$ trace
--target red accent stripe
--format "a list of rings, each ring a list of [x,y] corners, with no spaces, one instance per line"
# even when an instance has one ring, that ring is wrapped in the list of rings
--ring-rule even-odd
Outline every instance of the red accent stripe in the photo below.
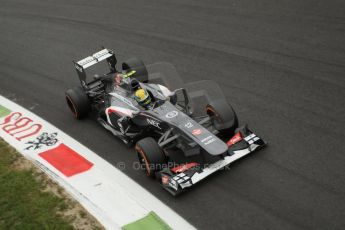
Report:
[[[59,146],[53,149],[41,153],[38,155],[48,162],[67,177],[71,177],[72,176],[86,171],[90,169],[93,165],[94,164],[90,162],[82,156],[67,146],[63,144],[60,144]]]
[[[239,132],[235,134],[227,143],[227,144],[229,147],[237,143],[238,142],[239,142],[243,139],[241,133]]]
[[[115,113],[119,112],[113,109],[108,109],[108,112],[107,113],[109,114],[114,113]]]
[[[110,108],[109,108],[107,113],[109,114],[114,113],[123,114],[121,115],[129,116],[132,114],[128,113],[127,113],[120,111]]]
[[[185,171],[189,169],[198,165],[198,163],[192,162],[190,163],[189,163],[175,167],[170,170],[175,173],[180,173]]]

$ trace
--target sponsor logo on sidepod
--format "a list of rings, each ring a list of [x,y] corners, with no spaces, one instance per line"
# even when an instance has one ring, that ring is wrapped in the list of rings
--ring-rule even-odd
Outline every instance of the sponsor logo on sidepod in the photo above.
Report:
[[[147,118],[147,122],[151,125],[159,129],[162,129],[160,127],[160,123],[154,120]]]

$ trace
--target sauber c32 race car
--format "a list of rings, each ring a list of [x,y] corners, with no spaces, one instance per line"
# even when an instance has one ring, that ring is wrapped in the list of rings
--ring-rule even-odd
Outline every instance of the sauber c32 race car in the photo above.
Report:
[[[239,127],[236,113],[226,100],[219,87],[215,82],[206,80],[184,84],[172,65],[165,63],[159,63],[147,66],[141,61],[135,58],[123,62],[121,71],[116,69],[117,60],[113,51],[104,49],[80,61],[74,63],[81,85],[66,91],[66,101],[75,118],[93,117],[105,128],[121,139],[127,146],[135,145],[139,163],[147,176],[158,179],[164,188],[175,196],[215,172],[226,167],[236,160],[265,146],[265,142],[245,126]],[[91,81],[87,81],[86,69],[103,61],[107,62],[109,69],[107,73],[100,75],[95,74]],[[144,97],[144,103],[140,97],[140,95]]]

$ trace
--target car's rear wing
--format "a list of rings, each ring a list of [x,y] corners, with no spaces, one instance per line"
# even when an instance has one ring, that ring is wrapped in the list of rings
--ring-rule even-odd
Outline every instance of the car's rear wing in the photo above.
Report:
[[[117,62],[114,52],[111,50],[104,48],[104,49],[100,51],[77,62],[73,61],[74,64],[77,71],[78,76],[83,86],[87,85],[85,69],[86,69],[104,60],[106,60],[109,66],[111,72],[116,72],[116,70],[115,66]]]

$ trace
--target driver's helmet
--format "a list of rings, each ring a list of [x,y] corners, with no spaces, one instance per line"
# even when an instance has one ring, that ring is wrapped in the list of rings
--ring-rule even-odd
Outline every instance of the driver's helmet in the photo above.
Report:
[[[146,108],[146,107],[150,105],[151,101],[151,98],[148,92],[147,91],[147,90],[140,88],[141,89],[137,89],[135,93],[135,98],[136,100],[139,104],[140,105]]]

